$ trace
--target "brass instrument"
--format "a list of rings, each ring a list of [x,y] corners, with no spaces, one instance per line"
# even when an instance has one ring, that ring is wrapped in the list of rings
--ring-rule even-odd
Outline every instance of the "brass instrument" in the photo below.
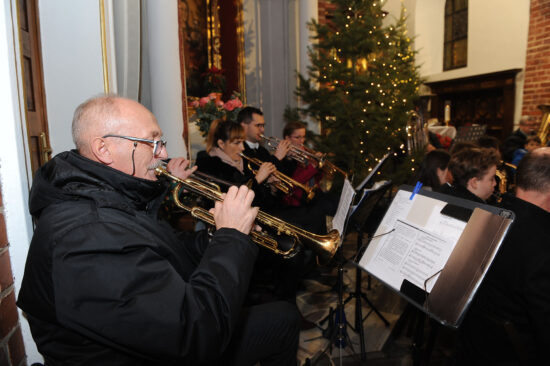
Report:
[[[326,152],[319,156],[318,152],[305,146],[298,146],[291,144],[289,157],[306,166],[310,159],[316,161],[319,168],[323,170],[326,174],[332,176],[336,173],[340,173],[346,178],[348,174],[345,171],[338,167],[333,163],[326,159]],[[275,137],[267,137],[263,135],[259,136],[266,142],[266,146],[272,151],[276,150],[281,140]]]
[[[280,190],[286,195],[291,193],[297,187],[303,190],[306,194],[306,200],[309,201],[314,198],[315,194],[315,187],[311,187],[306,184],[303,184],[287,176],[276,170],[272,174],[277,180],[272,183],[276,188]],[[255,174],[257,174],[257,170],[251,169],[250,162],[260,167],[264,162],[256,158],[252,158],[245,155],[241,153],[239,155],[249,162],[248,166],[251,171]]]
[[[541,141],[541,146],[545,146],[549,139],[550,131],[550,105],[539,105],[537,108],[541,110],[543,114],[541,120],[541,124],[539,128],[538,135]]]
[[[276,239],[264,232],[254,231],[250,232],[251,239],[257,244],[262,246],[285,258],[289,258],[296,254],[300,248],[296,243],[301,243],[310,247],[319,257],[323,262],[328,261],[333,257],[338,247],[340,239],[340,233],[336,230],[331,230],[328,234],[324,235],[315,234],[285,222],[269,214],[259,211],[255,220],[261,225],[274,230],[279,235],[285,235],[294,239],[294,245],[288,250],[281,250]],[[189,207],[182,203],[179,198],[179,194],[182,188],[183,188],[213,201],[223,201],[222,197],[222,193],[216,185],[207,184],[193,177],[185,179],[181,179],[169,173],[164,166],[160,166],[155,169],[156,174],[165,176],[177,183],[172,193],[172,198],[177,206],[191,213],[192,216],[214,226],[215,224],[213,216],[208,210],[200,207]]]
[[[509,185],[507,173],[505,169],[497,169],[495,173],[495,175],[498,179],[497,184],[498,182],[497,192],[493,193],[496,198],[497,202],[501,202],[502,198],[501,196],[508,191],[511,186],[509,188]],[[504,167],[509,167],[514,169],[518,168],[514,165],[509,163],[504,162]]]
[[[304,150],[297,146],[291,143],[290,148],[290,153],[289,157],[297,161],[302,164],[307,165],[310,159],[316,160],[320,167],[324,162],[326,155],[325,153],[321,156],[317,156],[315,151],[310,149]],[[275,137],[267,137],[263,135],[259,136],[265,141],[266,147],[273,151],[276,150],[281,140]]]

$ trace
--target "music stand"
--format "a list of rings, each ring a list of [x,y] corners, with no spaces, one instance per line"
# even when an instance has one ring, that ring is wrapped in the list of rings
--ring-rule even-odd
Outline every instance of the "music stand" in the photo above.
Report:
[[[480,137],[484,135],[487,127],[487,125],[470,125],[468,126],[461,126],[457,128],[457,134],[453,142],[476,142]]]
[[[348,263],[348,259],[344,258],[341,246],[337,252],[335,258],[338,264],[337,269],[338,276],[336,286],[338,297],[336,308],[330,310],[329,314],[319,322],[322,324],[328,321],[327,329],[323,329],[323,337],[330,339],[327,345],[321,353],[325,353],[334,344],[341,349],[349,345],[353,353],[356,354],[346,329],[348,325],[354,332],[358,333],[360,338],[361,360],[366,360],[366,352],[363,322],[372,312],[376,313],[387,327],[389,323],[368,298],[366,294],[362,293],[361,288],[362,273],[360,269],[356,267],[356,282],[355,291],[350,293],[348,297],[344,300],[343,291],[344,286],[343,281],[344,265]],[[348,214],[344,231],[349,228],[358,232],[357,247],[358,252],[362,247],[362,239],[365,226],[377,204],[391,186],[391,182],[386,181],[376,188],[365,190],[359,201],[356,205],[351,207]],[[345,306],[352,298],[356,298],[355,307],[355,328],[348,322],[345,315]],[[372,310],[363,319],[362,308],[362,300],[366,302]],[[315,364],[316,361],[312,361],[311,365]]]
[[[360,257],[362,249],[367,248],[363,244],[363,236],[365,232],[366,225],[368,221],[370,226],[375,228],[379,224],[372,222],[372,214],[380,200],[392,185],[390,181],[386,181],[382,185],[375,189],[367,190],[355,208],[350,215],[349,224],[357,233],[357,252],[356,256]],[[391,323],[383,316],[362,290],[362,272],[360,268],[356,267],[356,276],[355,291],[349,293],[348,297],[344,301],[344,306],[355,297],[355,328],[350,326],[352,330],[359,334],[360,339],[361,357],[362,361],[366,360],[366,350],[363,323],[373,311],[387,327]],[[362,310],[362,299],[366,302],[371,309],[365,317],[363,317]],[[370,241],[371,232],[367,232]],[[378,223],[381,218],[379,220],[374,218]]]
[[[409,186],[401,186],[379,226],[369,246],[358,263],[361,268],[377,278],[412,304],[443,325],[455,328],[459,326],[471,302],[499,248],[514,218],[512,211],[435,192],[422,190],[418,192]]]

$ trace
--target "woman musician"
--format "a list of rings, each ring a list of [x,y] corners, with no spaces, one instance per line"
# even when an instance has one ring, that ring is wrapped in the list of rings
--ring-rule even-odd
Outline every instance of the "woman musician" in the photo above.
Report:
[[[217,120],[211,125],[207,140],[206,151],[198,152],[196,163],[198,170],[212,176],[238,185],[247,184],[253,189],[256,195],[253,205],[258,205],[262,211],[267,212],[290,223],[312,232],[318,231],[321,220],[321,216],[306,212],[302,209],[281,208],[274,202],[277,198],[267,183],[270,175],[276,170],[274,165],[269,162],[262,163],[255,175],[248,166],[247,162],[239,155],[244,149],[243,143],[245,136],[244,128],[239,124],[231,121]],[[299,280],[305,272],[314,262],[314,257],[310,250],[304,249],[290,259],[283,260],[265,251],[260,251],[256,266],[257,275],[253,278],[251,302],[262,302],[266,295],[294,302]],[[267,295],[257,289],[265,289],[270,286],[275,288]]]
[[[256,195],[255,200],[253,204],[259,206],[261,210],[271,214],[311,232],[321,234],[326,234],[326,210],[321,211],[316,209],[311,205],[307,207],[282,207],[281,201],[284,196],[278,191],[272,189],[268,182],[272,179],[271,174],[277,170],[271,162],[263,162],[254,175],[248,164],[239,154],[244,150],[243,142],[244,138],[244,129],[240,124],[230,121],[217,120],[212,124],[207,139],[207,149],[198,153],[196,163],[198,170],[217,178],[239,185],[247,185],[253,189]]]
[[[313,155],[317,155],[318,159],[313,158],[298,162],[293,156],[295,149],[291,149],[284,160],[282,169],[284,174],[301,183],[317,187],[316,196],[311,202],[306,202],[303,190],[296,190],[290,195],[285,196],[283,199],[285,205],[291,207],[309,207],[311,211],[319,212],[324,215],[333,216],[337,208],[338,198],[335,194],[322,192],[319,188],[325,173],[317,166],[322,155],[319,151]],[[283,138],[291,143],[292,146],[299,149],[305,149],[304,145],[306,138],[306,128],[304,124],[300,122],[294,121],[286,124],[283,130]],[[308,152],[308,154],[301,155],[302,157],[314,154]]]
[[[245,136],[244,129],[240,124],[230,121],[216,120],[211,125],[206,144],[206,151],[202,151],[198,152],[196,162],[199,171],[220,179],[230,182],[236,185],[246,185],[255,191],[255,197],[253,205],[262,207],[263,210],[271,208],[274,204],[274,198],[269,187],[265,184],[270,176],[276,169],[272,163],[268,162],[261,164],[255,176],[254,174],[240,155],[244,150],[243,144]]]

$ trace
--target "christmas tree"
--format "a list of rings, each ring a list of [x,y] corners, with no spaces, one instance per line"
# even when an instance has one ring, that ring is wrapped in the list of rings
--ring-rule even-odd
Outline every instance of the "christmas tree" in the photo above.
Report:
[[[332,0],[335,7],[334,15],[325,25],[312,21],[315,42],[309,50],[311,64],[307,77],[300,75],[297,94],[306,106],[300,111],[321,123],[322,131],[315,144],[318,150],[329,153],[334,163],[352,173],[356,182],[364,178],[387,152],[399,159],[399,168],[385,169],[385,176],[399,183],[414,170],[414,157],[405,156],[406,125],[418,93],[420,81],[414,61],[415,52],[410,47],[411,40],[407,35],[403,8],[400,18],[393,25],[383,25],[387,13],[383,11],[381,2],[374,0]]]

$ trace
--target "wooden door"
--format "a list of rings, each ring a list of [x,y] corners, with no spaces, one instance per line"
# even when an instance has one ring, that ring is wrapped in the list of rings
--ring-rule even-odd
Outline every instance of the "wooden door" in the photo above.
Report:
[[[24,88],[24,105],[26,112],[26,118],[29,143],[31,165],[33,175],[39,167],[50,159],[51,153],[49,141],[47,118],[44,89],[42,66],[38,12],[38,0],[18,0],[19,36],[20,40],[22,69]]]

